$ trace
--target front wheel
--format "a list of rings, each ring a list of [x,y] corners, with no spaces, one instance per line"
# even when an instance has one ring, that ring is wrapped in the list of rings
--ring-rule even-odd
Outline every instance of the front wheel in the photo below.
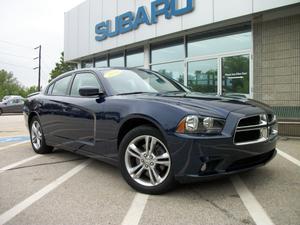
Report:
[[[138,191],[149,194],[161,194],[171,189],[175,184],[170,153],[160,132],[155,128],[148,126],[140,126],[130,131],[123,139],[120,145],[120,164],[122,175],[129,185]]]
[[[36,116],[32,118],[30,125],[30,133],[31,143],[34,151],[39,154],[44,154],[52,152],[53,148],[53,147],[46,145],[44,136],[41,125],[37,117]]]

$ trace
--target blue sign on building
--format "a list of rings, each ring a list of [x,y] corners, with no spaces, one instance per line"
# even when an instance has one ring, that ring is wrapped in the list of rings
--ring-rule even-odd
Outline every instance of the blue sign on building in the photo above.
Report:
[[[177,0],[156,0],[151,3],[151,11],[150,16],[147,14],[146,7],[144,6],[139,7],[136,14],[130,11],[124,13],[114,18],[115,27],[112,31],[112,20],[107,20],[96,24],[95,28],[96,38],[95,36],[96,41],[102,41],[110,37],[114,37],[118,35],[122,34],[138,29],[141,24],[145,24],[150,25],[158,23],[158,17],[164,15],[166,19],[170,19],[174,16],[180,16],[192,12],[194,8],[194,0],[186,0],[186,5],[182,8],[177,8]]]

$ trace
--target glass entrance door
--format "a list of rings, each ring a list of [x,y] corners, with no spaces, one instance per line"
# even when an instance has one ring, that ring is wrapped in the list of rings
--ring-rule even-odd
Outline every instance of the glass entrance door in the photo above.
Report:
[[[221,62],[222,60],[222,95],[239,95],[248,96],[250,93],[250,79],[249,71],[250,73],[249,66],[249,54],[244,54],[246,55],[238,55],[234,56],[222,57]]]
[[[243,54],[228,55],[226,54],[214,56],[216,58],[202,59],[195,59],[192,61],[187,60],[187,85],[192,91],[199,92],[207,94],[216,95],[216,94],[229,96],[232,95],[236,95],[248,97],[251,96],[250,89],[251,79],[250,72],[250,54],[241,53]]]
[[[215,95],[217,94],[218,86],[217,87],[218,81],[218,59],[208,59],[206,60],[202,60],[190,62],[188,64],[188,78],[187,83],[189,88],[193,91],[198,92]]]

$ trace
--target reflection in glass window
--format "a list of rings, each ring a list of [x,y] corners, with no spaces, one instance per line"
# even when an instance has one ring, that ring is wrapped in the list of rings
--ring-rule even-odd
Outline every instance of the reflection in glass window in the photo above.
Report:
[[[242,33],[230,35],[219,37],[208,39],[202,39],[190,38],[188,42],[188,55],[189,57],[213,54],[233,51],[250,49],[252,45],[251,42],[252,44],[251,32],[245,32],[247,33]]]
[[[139,50],[131,51],[127,51],[126,59],[127,67],[143,67],[144,65],[144,53],[143,49],[137,49]]]
[[[196,92],[200,92],[210,94],[216,94],[217,92],[217,59],[208,59],[210,60],[206,60],[191,62],[188,65],[188,87],[192,89],[192,90]]]
[[[95,67],[107,67],[107,59],[105,58],[96,58],[95,61]]]
[[[118,54],[116,55],[111,55],[110,58],[110,67],[122,67],[126,66],[124,64],[124,58],[123,54]]]
[[[89,68],[93,67],[93,60],[85,60],[87,61],[82,61],[81,66],[83,68]]]
[[[151,69],[171,78],[178,81],[183,84],[184,82],[184,63],[182,62],[177,62],[173,63],[169,63],[157,65],[153,65],[152,64]]]
[[[179,60],[184,59],[185,55],[184,51],[184,47],[183,40],[180,40],[180,41],[169,43],[166,45],[155,45],[151,46],[151,62],[154,63],[158,63],[176,60]]]
[[[71,76],[67,76],[67,77],[62,78],[56,81],[54,85],[54,87],[52,91],[52,95],[66,95],[67,93],[69,82],[71,78]]]
[[[77,74],[75,78],[74,79],[71,90],[71,96],[80,96],[79,91],[80,88],[88,87],[92,88],[96,88],[100,89],[100,87],[97,79],[93,74],[89,73],[80,73],[82,74]]]
[[[249,94],[249,55],[238,55],[240,56],[236,56],[226,57],[222,58],[222,94],[224,95],[228,95],[236,93],[239,94]]]

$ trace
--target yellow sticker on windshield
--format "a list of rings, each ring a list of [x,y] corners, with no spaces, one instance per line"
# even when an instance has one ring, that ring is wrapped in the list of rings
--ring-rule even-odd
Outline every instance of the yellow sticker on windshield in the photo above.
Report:
[[[104,74],[105,79],[106,78],[109,78],[117,76],[121,74],[121,70],[111,70],[107,72]]]

